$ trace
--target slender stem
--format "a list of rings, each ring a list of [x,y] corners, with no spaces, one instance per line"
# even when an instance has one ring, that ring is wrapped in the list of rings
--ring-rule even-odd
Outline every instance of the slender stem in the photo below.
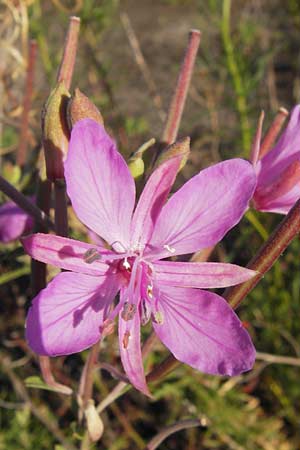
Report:
[[[29,117],[33,92],[34,73],[36,60],[37,50],[37,43],[35,40],[31,40],[29,44],[29,50],[27,67],[25,87],[25,92],[23,100],[23,109],[21,122],[20,139],[18,148],[17,157],[16,161],[19,166],[23,166],[26,161],[26,157],[28,141],[28,137]]]
[[[31,261],[31,287],[33,296],[36,296],[40,291],[46,287],[46,264],[33,259]],[[41,178],[38,178],[36,193],[36,203],[38,207],[39,207],[48,215],[50,211],[51,189],[51,182],[48,180],[41,180]],[[47,228],[38,223],[36,223],[34,228],[34,232],[47,232]]]
[[[192,262],[207,262],[211,255],[214,250],[215,246],[211,246],[211,247],[206,248],[195,253],[193,255],[190,260]]]
[[[231,6],[231,0],[223,0],[223,14],[221,27],[222,33],[222,38],[229,72],[231,76],[236,96],[236,104],[240,119],[240,123],[241,127],[243,148],[244,152],[248,152],[251,144],[251,138],[246,99],[246,93],[243,81],[235,55],[235,49],[231,37],[230,28]]]
[[[82,373],[82,379],[80,383],[82,386],[82,409],[84,410],[87,406],[88,402],[92,397],[93,386],[94,376],[94,371],[96,367],[98,359],[99,343],[98,342],[92,346],[89,353],[85,366]]]
[[[54,229],[54,225],[48,216],[40,209],[36,205],[29,201],[25,195],[20,192],[0,175],[0,190],[18,205],[22,209],[35,219],[42,227]]]
[[[223,296],[235,310],[248,293],[254,288],[264,275],[268,271],[294,238],[300,231],[300,200],[298,200],[291,210],[274,231],[262,247],[255,257],[251,260],[247,266],[250,269],[255,270],[259,273],[250,280],[246,282],[233,287],[227,288]]]
[[[250,209],[245,215],[245,216],[248,220],[258,232],[263,240],[265,241],[268,237],[268,232],[264,226],[259,220],[256,216],[253,210]]]
[[[172,144],[176,140],[179,127],[188,91],[194,67],[197,53],[199,47],[201,35],[200,30],[191,30],[189,34],[189,40],[178,78],[175,91],[171,101],[164,130],[162,137],[162,141],[166,144]]]
[[[203,426],[201,420],[197,419],[186,419],[188,420],[183,420],[175,423],[166,427],[163,429],[155,436],[151,440],[147,445],[145,449],[146,450],[153,450],[157,449],[160,444],[167,438],[171,435],[178,431],[190,428],[199,426]]]
[[[150,372],[146,377],[147,382],[153,382],[158,380],[165,376],[172,371],[181,364],[171,353],[167,358]]]
[[[39,356],[39,359],[40,367],[43,377],[44,381],[50,386],[54,387],[57,390],[66,395],[71,395],[73,390],[69,387],[64,385],[57,382],[56,381],[52,373],[51,367],[50,358],[46,356]]]
[[[144,344],[142,348],[142,357],[145,358],[147,357],[153,348],[153,347],[157,341],[157,337],[154,331],[153,331],[148,337]]]
[[[105,409],[118,398],[121,396],[131,388],[131,386],[126,383],[122,381],[121,380],[114,388],[99,404],[97,407],[97,412],[100,413]]]
[[[257,352],[256,355],[256,359],[264,361],[271,364],[273,363],[278,364],[283,364],[296,366],[300,367],[300,358],[277,355],[267,353]]]
[[[55,228],[56,234],[62,236],[66,237],[68,234],[68,223],[67,208],[66,185],[64,179],[56,179],[54,182],[55,207]]]
[[[256,132],[252,146],[251,150],[250,159],[251,163],[254,165],[256,164],[259,158],[261,139],[262,133],[262,129],[265,113],[264,115],[264,111],[262,111],[260,115]]]
[[[133,52],[136,62],[147,85],[150,94],[157,109],[160,119],[164,122],[166,115],[162,107],[162,101],[160,96],[158,93],[157,87],[154,81],[147,63],[142,52],[140,45],[134,30],[131,23],[128,13],[124,12],[120,14],[120,18],[127,36],[128,40]]]
[[[71,85],[77,50],[79,30],[80,26],[80,18],[75,16],[70,16],[69,27],[64,47],[64,51],[60,67],[58,73],[57,80],[58,82],[63,81],[67,89],[69,90]]]
[[[260,147],[259,155],[259,159],[261,159],[271,148],[274,144],[280,132],[287,117],[289,113],[285,108],[281,107],[278,111],[273,122],[272,123],[265,136]]]
[[[21,267],[12,271],[4,273],[0,275],[0,285],[2,285],[6,283],[16,279],[22,276],[30,274],[30,269],[28,266],[24,266],[22,267]]]

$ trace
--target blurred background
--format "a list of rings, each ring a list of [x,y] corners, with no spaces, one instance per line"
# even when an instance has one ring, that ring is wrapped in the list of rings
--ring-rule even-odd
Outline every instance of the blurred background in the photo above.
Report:
[[[196,28],[202,31],[201,44],[178,137],[191,136],[191,158],[178,179],[178,185],[211,163],[237,156],[248,157],[259,114],[265,110],[265,131],[281,105],[290,110],[300,99],[300,0],[258,0],[141,0],[137,1],[97,0],[0,0],[0,154],[2,175],[26,194],[34,193],[33,161],[37,159],[41,136],[40,119],[41,109],[54,85],[70,14],[81,17],[79,47],[72,88],[79,87],[101,110],[107,128],[127,156],[152,137],[160,139],[190,29]],[[105,410],[102,417],[106,428],[102,440],[91,448],[114,450],[123,449],[143,449],[148,441],[164,426],[182,419],[199,417],[203,426],[182,431],[171,436],[159,446],[163,450],[233,449],[297,450],[300,446],[300,287],[299,264],[300,242],[296,239],[281,258],[239,308],[239,314],[250,333],[259,352],[279,356],[272,365],[262,354],[251,373],[229,379],[206,376],[182,364],[164,380],[152,386],[153,401],[132,390]],[[17,241],[1,246],[0,299],[0,449],[64,449],[71,441],[76,448],[82,448],[83,431],[77,423],[75,402],[68,397],[27,386],[24,380],[39,373],[36,357],[30,352],[24,339],[24,323],[30,299],[30,261]],[[279,221],[281,216],[255,213],[258,225],[256,229],[246,218],[216,248],[210,259],[246,265]],[[15,161],[20,139],[29,39],[37,40],[37,52],[28,133],[27,182]],[[76,386],[87,353],[55,359],[54,372],[59,381]],[[120,368],[116,337],[112,334],[102,343],[101,360]],[[116,383],[109,373],[98,370],[94,397],[99,402]],[[146,363],[148,368],[153,367],[168,353],[158,343]],[[71,236],[82,238],[86,233],[74,216],[70,216]],[[285,365],[280,356],[294,357]],[[39,421],[39,412],[47,419]],[[49,279],[55,273],[49,268]],[[7,200],[0,195],[1,204]]]

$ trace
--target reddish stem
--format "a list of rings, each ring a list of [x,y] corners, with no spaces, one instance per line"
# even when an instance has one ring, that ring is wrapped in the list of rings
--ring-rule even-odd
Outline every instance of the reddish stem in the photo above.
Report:
[[[64,47],[64,51],[60,67],[58,73],[57,80],[58,82],[63,81],[67,89],[69,90],[71,85],[77,50],[78,39],[80,24],[80,18],[74,16],[70,17],[70,18],[68,31]]]
[[[97,366],[99,346],[99,342],[98,342],[92,346],[89,353],[85,366],[82,373],[82,377],[80,383],[80,390],[82,393],[82,405],[83,411],[87,406],[89,401],[92,397],[93,386],[94,376],[94,371]]]
[[[0,175],[0,190],[18,205],[22,209],[35,219],[37,223],[39,223],[42,227],[46,227],[53,228],[53,224],[49,217],[37,206],[29,200],[24,194],[20,192],[12,185]]]
[[[70,89],[74,68],[77,50],[80,24],[80,18],[73,16],[70,19],[68,32],[66,38],[63,55],[60,67],[58,72],[57,79],[58,82],[64,81],[66,88]],[[56,234],[63,236],[67,236],[68,232],[67,202],[66,195],[65,180],[57,179],[54,184],[55,204],[55,228]]]
[[[46,356],[39,356],[39,358],[40,368],[45,382],[59,392],[66,395],[71,395],[73,390],[69,387],[64,385],[57,382],[56,381],[52,373],[51,368],[50,358]]]
[[[260,147],[259,155],[259,159],[261,159],[271,148],[274,144],[276,140],[289,113],[285,108],[281,107],[278,111],[273,122],[272,123],[265,136]]]
[[[187,94],[188,91],[197,53],[199,47],[201,34],[199,30],[191,30],[189,34],[189,40],[182,65],[180,71],[175,90],[169,109],[166,123],[162,138],[162,141],[167,144],[172,144],[176,139],[184,107]]]
[[[250,280],[244,283],[228,288],[223,295],[223,296],[235,310],[246,296],[257,284],[285,250],[293,239],[300,231],[300,200],[298,200],[291,210],[274,231],[254,258],[248,263],[247,268],[258,271],[258,274]]]
[[[62,236],[66,237],[68,234],[68,224],[67,207],[66,188],[64,179],[56,179],[54,182],[55,207],[55,230],[56,234]]]
[[[256,164],[259,158],[260,152],[260,148],[262,132],[262,128],[264,119],[264,111],[262,111],[260,115],[256,132],[252,146],[251,150],[250,159],[251,163],[254,165]]]
[[[34,73],[36,60],[37,50],[37,44],[35,40],[31,40],[29,44],[29,49],[27,67],[25,87],[25,92],[23,100],[23,109],[21,123],[20,138],[18,150],[17,155],[17,164],[22,167],[26,161],[26,157],[28,142],[29,121],[29,117],[31,106],[33,91]]]

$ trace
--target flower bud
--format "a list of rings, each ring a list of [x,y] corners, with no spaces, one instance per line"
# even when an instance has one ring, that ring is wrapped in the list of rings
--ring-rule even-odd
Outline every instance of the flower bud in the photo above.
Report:
[[[103,126],[103,120],[102,116],[100,112],[94,104],[90,101],[88,97],[83,94],[77,87],[74,93],[74,95],[68,105],[67,111],[67,115],[70,129],[74,126],[75,123],[82,119],[88,118],[92,119]]]
[[[141,146],[137,151],[133,153],[128,162],[128,166],[130,171],[133,178],[137,178],[144,174],[145,167],[144,162],[142,158],[145,151],[149,149],[155,143],[155,139],[153,138],[152,138]]]
[[[93,400],[89,400],[87,406],[84,411],[85,418],[86,420],[89,436],[92,442],[97,442],[102,436],[104,430],[104,426],[102,420],[97,411]]]
[[[162,163],[175,156],[177,156],[181,155],[182,157],[181,163],[178,171],[182,170],[186,163],[190,153],[190,137],[186,137],[179,140],[165,148],[159,155],[156,161],[154,169],[161,165]]]
[[[64,179],[64,172],[63,161],[67,153],[69,140],[69,130],[66,117],[67,105],[70,95],[63,82],[59,82],[50,95],[44,108],[42,115],[42,135],[45,154],[47,178],[53,181],[57,179]]]

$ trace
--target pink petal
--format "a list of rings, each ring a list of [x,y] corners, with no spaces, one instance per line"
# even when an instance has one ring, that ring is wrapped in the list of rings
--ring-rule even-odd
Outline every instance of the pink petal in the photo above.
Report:
[[[289,192],[277,198],[272,198],[274,197],[269,198],[259,199],[255,196],[253,200],[254,200],[254,204],[256,209],[263,212],[269,212],[283,214],[287,214],[291,208],[296,202],[300,197],[300,183],[292,188]]]
[[[58,275],[35,297],[28,313],[26,325],[26,337],[32,350],[39,354],[53,356],[70,354],[82,351],[97,342],[101,337],[101,328],[103,321],[106,317],[108,309],[118,290],[118,284],[113,277],[100,276],[92,277],[87,275],[65,272]]]
[[[86,274],[89,275],[104,275],[110,267],[101,260],[104,256],[96,251],[103,252],[103,247],[98,249],[97,245],[93,245],[67,238],[48,234],[37,233],[22,239],[22,241],[25,251],[33,258],[37,260],[63,269]],[[92,263],[87,256],[89,251],[95,250],[95,256]]]
[[[146,395],[151,396],[147,386],[145,376],[141,351],[140,334],[140,317],[137,310],[132,319],[127,321],[122,318],[122,312],[119,316],[119,343],[121,360],[125,371],[131,384]],[[122,298],[125,294],[123,290]]]
[[[128,248],[130,241],[130,225],[135,199],[135,185],[126,163],[116,148],[115,144],[106,132],[103,126],[89,119],[84,119],[76,123],[72,131],[68,154],[65,164],[65,174],[67,185],[67,191],[76,214],[83,223],[119,251],[124,251]]]
[[[236,315],[224,299],[216,294],[196,289],[168,287],[164,286],[159,292],[153,292],[158,302],[158,308],[160,312],[160,323],[153,322],[154,329],[159,338],[170,350],[178,360],[188,364],[192,367],[205,373],[223,375],[237,375],[252,368],[255,360],[255,351],[249,335]]]
[[[10,201],[0,206],[0,242],[7,243],[15,240],[31,229],[33,225],[33,218],[20,208],[14,203],[14,202]]]
[[[141,195],[133,216],[132,225],[132,235],[131,240],[133,248],[138,248],[139,244],[144,245],[152,233],[153,227],[171,189],[177,174],[182,157],[174,157],[159,166],[151,175]]]
[[[232,159],[212,166],[202,171],[190,180],[178,191],[174,194],[164,207],[155,225],[149,247],[144,253],[154,260],[176,255],[191,253],[216,244],[233,226],[237,224],[246,210],[255,188],[256,178],[253,168],[249,162],[241,159]]]
[[[165,285],[183,287],[206,288],[221,288],[238,284],[248,280],[257,274],[257,272],[232,264],[227,263],[199,262],[201,263],[187,262],[159,261],[153,264],[155,276],[160,285]]]
[[[300,196],[300,160],[295,160],[288,165],[278,176],[278,178],[273,180],[268,186],[258,186],[252,199],[256,210],[274,212],[286,214]],[[299,156],[300,158],[300,151]]]
[[[266,187],[280,176],[284,170],[286,170],[289,165],[300,158],[300,105],[297,105],[292,111],[288,125],[282,134],[278,142],[272,150],[270,151],[257,163],[256,168],[258,176],[258,180],[257,187],[259,188]]]

